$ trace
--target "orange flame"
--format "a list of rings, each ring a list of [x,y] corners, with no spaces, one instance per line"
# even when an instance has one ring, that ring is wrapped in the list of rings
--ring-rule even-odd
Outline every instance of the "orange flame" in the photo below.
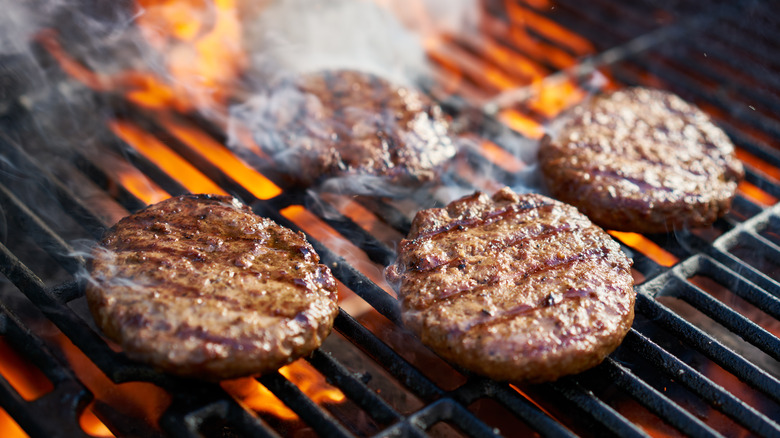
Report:
[[[776,180],[780,181],[780,168],[775,167],[762,159],[742,149],[736,148],[736,154],[737,158],[744,163],[761,171]]]
[[[13,419],[4,409],[0,408],[0,436],[7,438],[25,438],[30,437],[24,431]]]
[[[54,339],[61,347],[67,359],[78,378],[94,395],[95,399],[116,407],[129,416],[143,419],[151,425],[157,425],[160,416],[170,403],[170,395],[160,388],[152,384],[144,382],[131,382],[115,384],[61,332],[57,331]],[[81,412],[80,424],[85,432],[95,437],[109,437],[113,436],[106,426],[100,421],[90,407]]]
[[[128,122],[113,120],[109,124],[114,133],[187,189],[193,193],[218,194],[226,195],[227,193],[183,158],[177,154],[152,135],[144,131],[137,126]]]
[[[84,409],[79,419],[79,423],[81,427],[87,434],[95,437],[106,438],[114,437],[113,433],[108,428],[95,414],[92,408],[95,403],[91,403],[88,407]]]
[[[677,263],[679,259],[650,240],[640,234],[628,232],[623,232],[608,230],[609,234],[620,240],[626,245],[639,251],[655,262],[662,266],[670,267]]]
[[[281,189],[263,175],[256,171],[226,148],[201,130],[191,125],[176,121],[166,117],[162,119],[162,123],[170,133],[205,157],[249,191],[259,199],[269,199],[281,194]]]
[[[115,182],[140,200],[148,204],[155,203],[171,197],[164,190],[137,168],[118,156],[108,153],[102,153],[95,161],[106,173],[115,177]],[[116,195],[113,191],[114,186],[110,184],[107,189],[109,193]]]
[[[71,76],[97,91],[124,93],[129,100],[141,106],[152,109],[162,109],[173,108],[181,112],[197,108],[217,108],[224,103],[235,82],[245,67],[246,59],[243,48],[238,7],[235,0],[138,0],[138,27],[151,46],[164,54],[166,72],[160,73],[144,70],[130,70],[112,75],[92,71],[68,54],[57,39],[57,33],[50,29],[39,32],[37,39]]]
[[[119,183],[137,198],[148,204],[159,202],[171,196],[155,184],[150,182],[143,174],[134,169],[134,171],[122,172],[116,172],[116,176]]]
[[[539,139],[543,137],[545,133],[545,129],[541,123],[529,117],[514,109],[507,109],[509,110],[504,110],[499,113],[499,119],[509,127],[527,137],[533,139]]]
[[[227,392],[253,410],[270,414],[284,420],[295,420],[299,417],[286,406],[269,390],[254,378],[249,377],[221,382],[221,385]],[[341,403],[345,398],[344,394],[338,389],[326,383],[325,378],[303,359],[301,359],[281,368],[279,372],[294,384],[314,402],[321,405],[327,403]]]
[[[0,338],[0,373],[19,394],[25,401],[32,401],[53,390],[53,385],[40,370],[32,366],[13,350],[3,337]]]
[[[294,205],[281,210],[282,214],[326,246],[332,249],[352,266],[356,268],[384,290],[395,297],[395,292],[387,282],[383,272],[384,268],[370,261],[364,251],[342,236],[338,232],[302,206]]]
[[[137,25],[150,44],[166,56],[168,72],[172,77],[174,95],[189,97],[197,108],[212,108],[215,104],[224,102],[234,82],[247,64],[242,41],[242,29],[236,0],[138,0],[139,13]],[[131,94],[127,97],[137,102],[154,103],[158,97],[152,88]],[[162,97],[167,98],[164,92]]]
[[[738,190],[741,194],[750,199],[754,202],[766,206],[771,206],[777,203],[778,199],[762,190],[756,186],[743,180],[738,186]]]

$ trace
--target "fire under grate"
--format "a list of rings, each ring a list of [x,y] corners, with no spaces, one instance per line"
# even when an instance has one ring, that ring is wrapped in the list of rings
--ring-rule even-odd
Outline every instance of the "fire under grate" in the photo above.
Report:
[[[454,370],[439,362],[429,371],[418,358],[408,358],[393,336],[404,336],[395,300],[364,272],[283,212],[300,205],[365,253],[369,261],[384,267],[396,257],[393,249],[319,194],[290,189],[263,200],[139,110],[120,111],[122,120],[142,126],[225,190],[285,227],[303,231],[335,276],[377,314],[374,318],[393,328],[388,333],[341,308],[334,329],[339,341],[329,342],[305,361],[345,396],[353,412],[315,401],[279,371],[256,379],[296,414],[295,427],[249,408],[218,385],[175,378],[131,361],[112,349],[77,308],[84,286],[76,276],[85,266],[72,239],[96,239],[110,223],[60,175],[47,170],[38,158],[27,153],[41,139],[22,111],[4,117],[0,145],[3,155],[0,200],[6,222],[0,262],[4,276],[13,286],[0,303],[0,338],[51,382],[51,390],[29,401],[0,373],[0,405],[29,436],[88,436],[79,418],[95,396],[64,358],[31,323],[39,313],[73,343],[114,385],[143,381],[160,387],[171,398],[155,424],[123,415],[122,411],[98,399],[91,408],[115,436],[280,436],[303,431],[324,436],[509,436],[532,432],[545,436],[643,436],[672,433],[690,436],[780,435],[780,343],[778,333],[754,321],[753,315],[714,297],[723,288],[776,323],[780,318],[780,211],[779,154],[780,121],[771,115],[780,114],[780,68],[769,54],[778,52],[777,18],[770,5],[758,2],[726,3],[704,13],[694,4],[643,2],[630,6],[600,0],[583,9],[572,2],[558,2],[549,17],[590,40],[599,50],[579,67],[607,71],[617,84],[658,86],[675,92],[708,110],[746,155],[747,182],[761,193],[740,190],[732,213],[714,225],[714,236],[685,230],[671,235],[641,236],[674,258],[666,264],[623,242],[638,274],[636,320],[623,345],[596,369],[549,384],[516,387]],[[109,198],[129,212],[146,205],[91,156],[76,154],[68,165],[103,192],[94,198]],[[117,136],[107,131],[100,152],[122,157],[171,196],[190,191],[144,155],[128,153],[129,147]],[[409,229],[409,215],[391,201],[359,196],[355,201],[401,235]],[[478,112],[480,134],[507,150],[528,139],[500,124],[497,114]],[[514,176],[476,152],[464,158],[464,166],[489,170],[497,182],[511,184]],[[186,115],[180,121],[200,125],[219,144],[224,144],[223,133],[206,122]],[[377,389],[379,379],[392,381],[412,401],[400,400]],[[442,101],[455,120],[474,109],[458,100]],[[369,363],[361,370],[337,347],[345,345]],[[51,201],[50,207],[30,203],[18,193],[33,193]],[[543,123],[545,117],[520,102],[516,108]],[[738,348],[717,335],[722,331],[737,335]],[[442,369],[455,376],[454,382],[432,375]],[[52,222],[50,208],[60,212],[63,221]],[[666,14],[660,26],[650,12]],[[699,63],[702,52],[715,63]],[[497,419],[490,409],[509,417]],[[276,175],[265,175],[282,187]],[[455,184],[471,186],[467,178]]]

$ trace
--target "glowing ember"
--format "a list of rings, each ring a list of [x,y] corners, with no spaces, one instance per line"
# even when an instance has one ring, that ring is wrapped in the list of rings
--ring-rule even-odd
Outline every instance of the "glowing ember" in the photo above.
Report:
[[[0,435],[4,438],[25,438],[29,437],[13,419],[8,415],[6,411],[0,408]]]
[[[113,406],[129,417],[133,418],[142,419],[148,424],[157,425],[160,417],[170,403],[170,395],[160,388],[152,384],[143,382],[131,382],[119,384],[114,383],[62,333],[53,328],[56,334],[53,340],[60,346],[77,377],[93,394],[96,400]],[[91,435],[100,437],[107,436],[112,436],[105,426],[95,417],[93,412],[88,408],[81,414],[80,423],[85,431]]]
[[[221,382],[221,387],[252,410],[273,415],[283,420],[295,420],[299,417],[286,406],[269,390],[254,378],[249,377]],[[282,368],[278,371],[298,387],[306,395],[317,404],[336,403],[342,402],[345,398],[344,394],[338,389],[327,384],[324,377],[320,374],[303,359],[298,360]]]
[[[524,392],[519,388],[513,384],[508,385],[523,397],[533,404],[542,411],[552,418],[554,418],[554,416],[540,405],[532,399]]]
[[[395,297],[395,292],[387,282],[384,275],[384,268],[370,261],[364,251],[359,248],[302,206],[295,205],[286,208],[281,211],[284,216],[292,221],[306,232],[345,259],[351,266],[355,267],[373,282]]]
[[[113,132],[144,156],[155,164],[172,178],[193,193],[216,194],[228,194],[180,156],[174,152],[153,136],[130,123],[115,120],[110,122],[110,126]]]
[[[736,151],[736,155],[739,160],[748,165],[757,169],[776,180],[780,181],[780,168],[775,167],[760,158],[741,149],[737,148]]]
[[[580,88],[570,80],[566,81],[557,81],[552,83],[546,82],[541,82],[534,84],[533,89],[536,91],[527,103],[530,108],[548,117],[553,117],[559,114],[563,110],[582,101],[582,99],[586,96],[586,92]]]
[[[0,373],[19,394],[24,399],[28,401],[32,401],[53,390],[53,385],[40,370],[31,365],[15,352],[7,342],[0,336]]]
[[[502,148],[494,143],[489,141],[483,141],[481,144],[481,148],[483,155],[495,164],[500,166],[509,172],[518,172],[527,167],[526,163],[508,152],[506,149]]]
[[[639,251],[655,262],[662,266],[670,267],[677,263],[679,259],[662,248],[650,240],[636,233],[613,231],[611,230],[607,232],[628,246]]]
[[[509,127],[527,137],[533,139],[541,139],[545,132],[543,125],[539,122],[529,117],[514,109],[510,109],[499,112],[499,119]]]
[[[170,197],[170,195],[156,185],[152,183],[142,174],[130,171],[131,172],[118,172],[115,174],[118,181],[126,190],[147,204],[157,203]]]
[[[93,402],[88,407],[84,409],[79,419],[80,427],[89,435],[103,438],[114,437],[114,435],[99,419],[92,410]]]
[[[540,15],[522,6],[520,2],[514,0],[505,2],[510,17],[516,24],[526,26],[555,42],[560,46],[567,47],[580,56],[590,54],[595,52],[594,46],[586,39],[559,24],[554,21]],[[533,5],[538,9],[543,5]],[[545,4],[550,2],[543,1]]]
[[[281,194],[281,189],[263,175],[252,168],[227,149],[201,130],[193,126],[174,121],[169,118],[164,118],[163,123],[169,132],[194,149],[200,154],[208,159],[259,199],[269,199]]]
[[[770,206],[775,205],[778,201],[778,199],[760,189],[754,185],[749,183],[745,181],[741,181],[738,188],[739,193],[750,199],[754,202],[766,206]]]

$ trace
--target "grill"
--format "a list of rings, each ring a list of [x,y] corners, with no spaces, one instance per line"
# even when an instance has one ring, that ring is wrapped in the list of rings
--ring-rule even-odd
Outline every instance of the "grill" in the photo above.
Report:
[[[605,0],[540,2],[486,1],[479,31],[450,37],[427,52],[434,68],[425,89],[441,103],[461,131],[476,137],[478,146],[457,158],[455,179],[445,190],[403,200],[366,196],[348,197],[289,188],[257,155],[237,156],[228,151],[224,124],[186,112],[158,115],[105,90],[80,93],[78,106],[64,106],[56,123],[73,127],[74,138],[48,138],[36,114],[35,90],[43,79],[31,75],[27,58],[4,54],[1,71],[0,202],[3,211],[1,264],[6,281],[0,293],[0,428],[8,436],[219,436],[669,436],[780,436],[780,203],[780,79],[778,13],[769,1],[713,2],[645,0],[629,4]],[[622,346],[599,366],[587,372],[542,385],[510,385],[475,376],[446,364],[403,330],[395,298],[385,290],[380,269],[395,260],[394,243],[409,230],[411,215],[422,205],[442,205],[450,190],[465,192],[516,184],[524,169],[522,147],[537,139],[544,123],[592,89],[644,84],[673,91],[711,114],[736,144],[747,173],[730,213],[708,229],[680,231],[665,235],[613,234],[633,258],[637,292],[636,319]],[[283,369],[258,378],[219,384],[178,379],[129,360],[100,335],[84,308],[84,249],[115,221],[160,196],[215,190],[234,194],[262,215],[304,233],[341,283],[341,307],[333,332],[321,349]],[[64,78],[50,46],[42,39],[35,58]],[[141,144],[152,144],[169,154],[161,159],[149,156]],[[110,110],[83,118],[77,112],[89,107]]]

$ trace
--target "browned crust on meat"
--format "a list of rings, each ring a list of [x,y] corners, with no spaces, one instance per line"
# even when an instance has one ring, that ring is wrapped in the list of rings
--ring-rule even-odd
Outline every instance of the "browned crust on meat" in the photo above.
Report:
[[[319,263],[319,257],[303,236],[255,214],[247,207],[231,197],[207,195],[184,195],[161,202],[123,219],[110,229],[93,252],[90,268],[91,278],[86,289],[86,296],[97,325],[112,339],[119,343],[128,356],[174,374],[211,380],[225,379],[268,372],[316,349],[330,332],[338,310],[336,284],[329,269]]]
[[[742,165],[736,157],[734,146],[724,132],[716,126],[704,112],[673,94],[664,91],[636,87],[598,96],[561,116],[558,129],[543,139],[539,153],[541,169],[552,195],[561,200],[576,206],[596,223],[609,229],[647,233],[667,232],[673,229],[708,226],[729,211],[738,183],[745,174]]]
[[[442,166],[455,155],[456,149],[449,135],[449,125],[440,108],[422,93],[412,88],[395,85],[373,74],[348,70],[332,70],[307,74],[279,83],[267,98],[256,99],[261,120],[256,120],[258,143],[269,151],[294,183],[309,185],[331,177],[368,176],[381,178],[387,182],[406,185],[434,180]]]
[[[517,195],[506,187],[490,197],[480,192],[456,201],[441,209],[430,209],[418,212],[408,237],[401,241],[398,260],[387,272],[390,281],[398,282],[404,323],[438,354],[462,367],[495,379],[519,382],[542,382],[585,370],[599,363],[619,345],[633,322],[635,297],[630,269],[631,262],[608,235],[573,207],[537,194]]]

